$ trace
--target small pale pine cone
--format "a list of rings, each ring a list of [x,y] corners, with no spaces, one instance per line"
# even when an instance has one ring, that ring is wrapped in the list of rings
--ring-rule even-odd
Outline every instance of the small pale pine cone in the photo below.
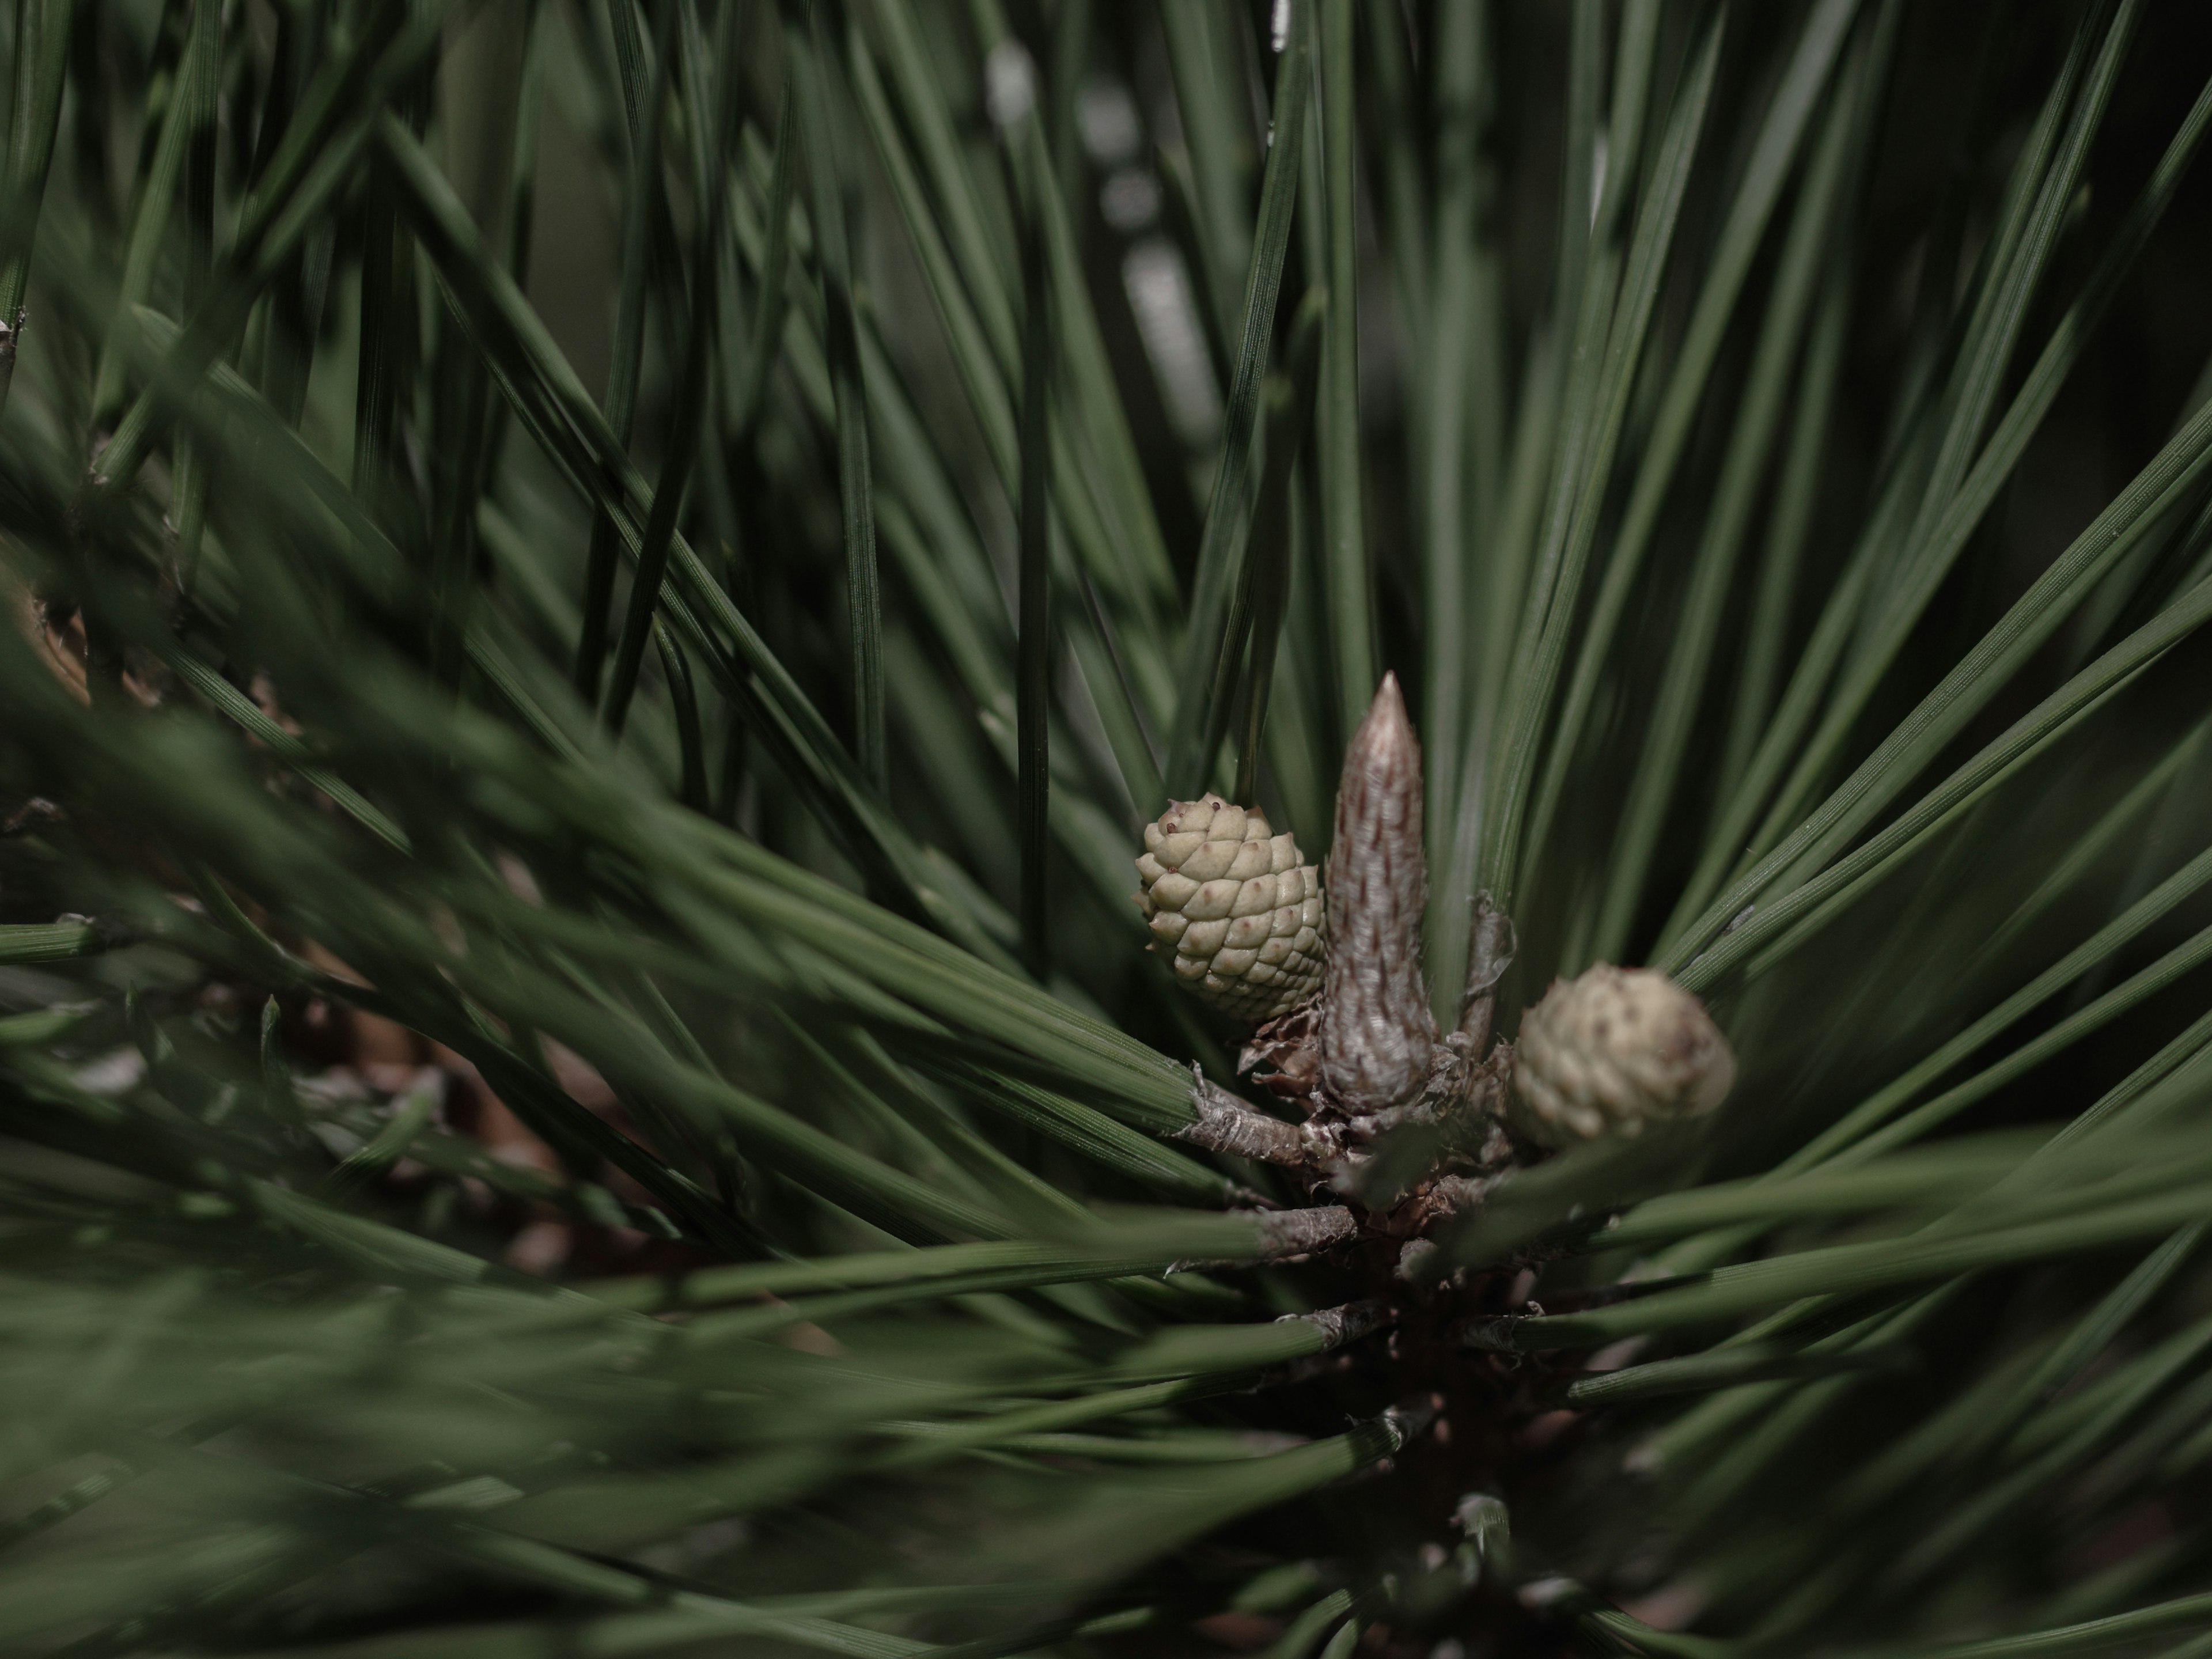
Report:
[[[1307,1000],[1321,985],[1324,965],[1324,911],[1318,870],[1301,861],[1291,834],[1273,835],[1261,811],[1237,806],[1210,793],[1196,802],[1176,802],[1144,831],[1146,851],[1135,861],[1145,888],[1134,896],[1159,950],[1172,951],[1174,971],[1182,985],[1232,1018],[1256,1023],[1274,1018]]]
[[[1599,963],[1571,981],[1557,980],[1522,1018],[1515,1059],[1516,1123],[1531,1138],[1553,1147],[1610,1133],[1632,1138],[1649,1126],[1708,1113],[1719,1105],[1734,1080],[1735,1061],[1728,1043],[1698,999],[1656,969],[1627,969]]]

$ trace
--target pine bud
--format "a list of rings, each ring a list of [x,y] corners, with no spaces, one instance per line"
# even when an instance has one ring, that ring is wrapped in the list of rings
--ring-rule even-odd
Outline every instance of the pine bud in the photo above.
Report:
[[[1572,981],[1557,980],[1522,1021],[1515,1063],[1517,1124],[1534,1139],[1556,1146],[1609,1133],[1632,1137],[1651,1126],[1710,1112],[1720,1103],[1734,1080],[1735,1062],[1729,1045],[1697,998],[1656,969],[1628,969],[1598,963]]]
[[[1386,675],[1347,751],[1340,784],[1328,883],[1330,947],[1327,987],[1321,1004],[1322,1077],[1328,1091],[1347,1112],[1372,1112],[1411,1101],[1426,1084],[1437,1035],[1421,970],[1421,927],[1426,897],[1421,753],[1394,675]]]
[[[1145,889],[1134,896],[1158,949],[1173,951],[1173,968],[1181,984],[1232,1018],[1258,1023],[1287,1012],[1312,996],[1322,979],[1324,912],[1318,870],[1301,861],[1291,834],[1274,835],[1261,811],[1237,806],[1210,793],[1196,802],[1176,802],[1145,831],[1146,852],[1135,860]]]

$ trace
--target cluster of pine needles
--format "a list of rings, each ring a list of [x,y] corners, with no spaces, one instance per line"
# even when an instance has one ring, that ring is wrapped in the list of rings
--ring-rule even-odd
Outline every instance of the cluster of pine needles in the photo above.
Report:
[[[482,1659],[705,1654],[903,1656],[1968,1656],[2212,1653],[2212,330],[2203,302],[2212,34],[2188,0],[7,0],[0,290],[0,1652]],[[1304,1198],[1273,1171],[1188,1146],[1194,1067],[1233,1089],[1236,1032],[1178,992],[1129,901],[1141,824],[1211,787],[1324,853],[1343,745],[1385,670],[1404,684],[1426,757],[1430,984],[1456,988],[1478,891],[1520,924],[1500,1031],[1560,972],[1650,962],[1705,999],[1741,1063],[1717,1117],[1518,1170],[1402,1279],[1391,1245],[1284,1260],[1265,1218]]]

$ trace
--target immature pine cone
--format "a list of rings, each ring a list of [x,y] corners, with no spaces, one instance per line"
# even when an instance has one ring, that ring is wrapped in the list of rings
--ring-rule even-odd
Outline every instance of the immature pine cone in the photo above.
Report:
[[[1310,998],[1322,981],[1324,915],[1318,871],[1301,863],[1291,834],[1273,835],[1261,811],[1233,805],[1211,792],[1196,802],[1176,802],[1144,832],[1146,852],[1135,860],[1145,890],[1134,896],[1159,949],[1172,950],[1175,972],[1181,984],[1232,1018],[1258,1023],[1287,1012]]]
[[[1515,1063],[1517,1125],[1533,1138],[1553,1147],[1610,1133],[1633,1137],[1650,1125],[1708,1113],[1719,1104],[1734,1080],[1734,1058],[1727,1042],[1697,998],[1656,969],[1625,969],[1599,963],[1572,981],[1557,980],[1522,1021]]]

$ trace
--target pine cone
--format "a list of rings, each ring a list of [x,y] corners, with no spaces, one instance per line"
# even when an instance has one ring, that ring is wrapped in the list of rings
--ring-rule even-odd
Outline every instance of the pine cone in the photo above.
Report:
[[[1146,851],[1135,860],[1145,890],[1134,896],[1159,949],[1173,949],[1175,973],[1182,985],[1231,1017],[1257,1023],[1285,1012],[1310,998],[1322,981],[1324,914],[1318,870],[1302,864],[1291,834],[1273,835],[1261,811],[1237,806],[1210,793],[1196,802],[1176,802],[1144,832]]]
[[[1648,1126],[1707,1113],[1720,1104],[1734,1079],[1735,1061],[1729,1045],[1697,998],[1654,969],[1628,970],[1599,963],[1572,981],[1557,980],[1522,1021],[1515,1065],[1517,1126],[1534,1139],[1555,1146],[1608,1133],[1633,1137]]]

